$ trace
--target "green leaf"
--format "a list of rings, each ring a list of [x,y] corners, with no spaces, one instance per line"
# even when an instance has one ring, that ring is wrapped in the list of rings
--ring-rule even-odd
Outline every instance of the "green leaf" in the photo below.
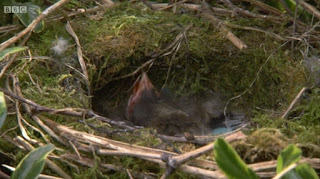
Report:
[[[253,171],[253,170],[248,167],[247,166],[242,160],[233,148],[227,143],[226,143],[224,139],[218,138],[215,143],[214,146],[215,161],[216,161],[220,169],[225,173],[228,178],[241,179],[245,178],[246,179],[257,179],[258,177]]]
[[[307,164],[302,164],[298,166],[295,168],[295,172],[302,178],[305,179],[319,179],[318,175],[317,174],[314,169]]]
[[[38,176],[42,171],[45,163],[45,159],[49,153],[53,151],[55,146],[52,144],[47,144],[49,145],[42,146],[32,151],[26,156],[25,156],[19,164],[16,169],[13,173],[11,177],[11,179],[27,179],[37,178]]]
[[[0,130],[5,120],[7,115],[7,111],[5,99],[4,94],[1,90],[0,93]]]
[[[0,52],[0,61],[8,55],[14,53],[25,50],[26,49],[28,48],[26,47],[12,47],[10,48],[5,49],[1,51]]]
[[[291,144],[287,148],[282,151],[278,157],[277,164],[277,173],[279,173],[287,167],[292,164],[299,161],[301,156],[301,150],[297,147],[296,146]]]
[[[25,26],[27,26],[36,18],[41,14],[41,8],[37,5],[31,2],[21,3],[19,3],[15,2],[15,5],[22,6],[26,6],[27,8],[27,12],[25,13],[15,13],[15,14]],[[36,33],[40,33],[44,28],[44,22],[43,20],[39,22],[33,30]]]

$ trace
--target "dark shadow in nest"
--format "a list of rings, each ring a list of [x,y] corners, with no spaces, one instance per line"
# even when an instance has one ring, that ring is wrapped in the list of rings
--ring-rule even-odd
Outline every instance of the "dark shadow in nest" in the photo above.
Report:
[[[164,87],[159,93],[153,86],[146,73],[143,73],[135,83],[126,79],[121,82],[112,82],[107,86],[117,86],[117,88],[111,89],[106,87],[96,92],[93,99],[93,110],[105,116],[115,120],[129,121],[134,125],[139,126],[155,128],[159,134],[174,136],[183,136],[186,132],[195,135],[205,135],[220,134],[232,131],[239,127],[244,121],[244,115],[240,113],[227,113],[225,119],[224,111],[225,103],[220,94],[209,92],[201,95],[175,98],[169,90]],[[111,103],[113,95],[118,94],[123,93],[126,98],[119,99],[119,101]],[[130,89],[129,84],[134,84],[131,90],[132,91],[130,96],[126,95]],[[117,107],[109,107],[111,106],[119,106]]]

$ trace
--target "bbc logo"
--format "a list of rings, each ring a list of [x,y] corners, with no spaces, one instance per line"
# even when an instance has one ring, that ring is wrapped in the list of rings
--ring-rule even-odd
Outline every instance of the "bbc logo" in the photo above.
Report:
[[[27,6],[4,6],[4,13],[27,13]]]

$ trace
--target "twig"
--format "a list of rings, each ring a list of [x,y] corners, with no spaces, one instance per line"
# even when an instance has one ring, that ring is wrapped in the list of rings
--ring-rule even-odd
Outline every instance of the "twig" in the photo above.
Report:
[[[0,170],[0,178],[6,179],[10,179],[10,176],[9,176]]]
[[[305,2],[303,1],[305,0],[298,0],[300,5],[306,9],[306,10],[312,14],[319,20],[320,20],[320,11],[316,9],[316,8],[309,4]]]
[[[264,172],[256,172],[257,175],[261,178],[271,178],[275,176],[276,174],[277,176],[277,172],[275,171],[269,171],[271,172],[266,171]]]
[[[39,133],[44,140],[48,143],[50,143],[49,139],[45,136],[47,135],[43,135],[45,134],[39,129],[35,127],[29,123],[23,118],[22,117],[23,122],[28,126],[32,128],[33,130]]]
[[[6,41],[0,44],[0,51],[1,51],[8,47],[8,46],[12,44],[28,33],[33,30],[40,21],[51,13],[59,7],[68,2],[70,0],[61,0],[56,3],[48,8],[44,11],[28,25],[28,27],[19,33],[12,37]]]
[[[154,7],[153,7],[152,3],[151,3],[146,0],[139,0],[153,11],[154,11],[158,10]]]
[[[229,23],[225,23],[225,25],[231,28],[235,28],[245,30],[249,30],[259,32],[265,33],[265,34],[275,38],[282,41],[287,41],[288,39],[289,38],[283,37],[280,36],[280,35],[270,32],[257,28],[253,27],[249,27],[243,26],[238,25]]]
[[[245,124],[243,125],[237,129],[233,131],[219,135],[213,136],[193,136],[193,138],[192,140],[188,140],[186,137],[182,137],[168,136],[160,134],[157,134],[158,137],[160,137],[165,140],[170,141],[185,143],[190,143],[202,145],[205,145],[209,143],[214,141],[215,140],[220,137],[222,138],[226,138],[228,136],[233,135],[239,131],[240,131],[244,128],[248,126],[248,124]]]
[[[85,78],[85,82],[87,87],[88,92],[88,96],[91,96],[91,87],[90,82],[86,65],[83,58],[83,54],[81,48],[80,42],[78,37],[71,26],[69,20],[66,25],[66,29],[69,34],[73,37],[76,43],[77,47],[77,54],[78,58],[83,74]]]
[[[229,30],[221,21],[214,16],[212,11],[210,8],[209,4],[204,1],[202,2],[202,6],[204,10],[204,11],[202,14],[202,16],[212,22],[212,24],[218,25],[219,30],[225,35],[228,40],[234,44],[237,48],[241,50],[247,48],[247,45],[245,44],[237,37],[231,32]]]
[[[157,137],[162,141],[169,146],[173,148],[173,151],[179,154],[183,153],[179,150],[179,149],[174,146],[172,142],[167,140],[163,137],[160,135],[156,133],[155,137],[156,136]]]
[[[51,136],[57,140],[58,141],[62,143],[64,142],[47,126],[36,116],[32,114],[30,107],[26,104],[24,103],[23,105],[25,109],[27,112],[36,123],[45,131]],[[18,78],[17,78],[14,76],[11,77],[14,79],[15,89],[16,87],[15,91],[21,96],[22,96],[22,93],[20,87],[17,85],[19,82]],[[18,96],[13,93],[8,91],[7,92],[16,96]],[[24,99],[23,97],[19,97],[19,98]],[[15,99],[17,99],[16,97]]]
[[[33,143],[37,143],[37,141],[33,139],[30,138],[27,134],[25,130],[22,125],[21,120],[28,126],[32,128],[34,130],[38,132],[47,143],[49,143],[49,141],[45,135],[44,135],[42,131],[30,124],[23,118],[20,112],[19,105],[18,101],[15,102],[16,106],[16,110],[18,121],[19,126],[23,136],[29,141],[31,141]],[[15,80],[14,81],[15,83]]]
[[[189,0],[181,0],[183,1],[179,1],[172,4],[169,4],[165,7],[161,7],[163,8],[158,9],[159,11],[166,10],[170,8],[179,4],[181,4],[186,2]]]
[[[148,178],[146,179],[156,178],[156,174],[151,173],[147,173],[132,171],[130,169],[126,169],[120,166],[116,166],[111,164],[99,163],[99,165],[102,169],[106,169],[111,170],[123,172],[127,170],[134,176],[138,178]],[[94,166],[94,162],[92,159],[85,157],[84,156],[81,160],[77,159],[76,155],[72,154],[64,154],[60,156],[62,157],[62,158],[70,160],[82,165],[83,166],[90,167],[90,168]]]
[[[303,87],[294,99],[290,104],[286,111],[284,113],[281,117],[282,119],[286,118],[288,114],[292,108],[300,98],[306,90],[308,88],[304,87]]]
[[[1,26],[0,29],[0,33],[5,33],[15,30],[17,30],[23,27],[23,25],[21,24],[15,24],[17,25],[13,25]]]
[[[291,16],[293,15],[293,13],[290,8],[289,8],[284,0],[280,0],[281,5],[283,6],[287,14]],[[297,6],[296,7],[297,9]]]
[[[162,156],[162,160],[166,162],[166,170],[164,174],[163,174],[161,178],[166,178],[180,165],[188,161],[196,158],[200,156],[213,150],[214,145],[215,144],[211,143],[210,144],[187,153],[178,155],[179,156],[171,156],[173,155],[163,154]],[[230,142],[235,140],[238,139],[242,139],[246,137],[241,131],[240,131],[235,134],[235,135],[226,137],[228,138],[225,139]]]
[[[256,0],[243,0],[251,3],[252,3],[252,4],[257,6],[264,10],[265,10],[277,16],[279,16],[283,14],[282,12],[277,9],[266,4],[260,1]]]
[[[131,174],[129,170],[130,169],[126,169],[126,171],[129,177],[129,179],[134,179]]]
[[[265,15],[255,14],[251,12],[249,13],[252,14],[248,16],[252,17],[253,15],[255,18],[259,18],[265,20],[273,20],[278,22],[279,23],[283,23],[284,18],[282,17],[278,17],[282,14],[280,11],[276,11],[279,13],[273,13],[277,15],[277,16],[269,15]],[[210,7],[214,14],[218,16],[233,16],[231,15],[235,12],[234,11],[222,8],[212,7]],[[181,6],[185,7],[193,11],[201,11],[201,6],[196,4],[185,3],[181,3],[181,4],[178,2]],[[158,8],[165,8],[169,5],[166,3],[157,3],[155,4],[152,5]],[[245,15],[247,14],[243,13],[241,14]]]
[[[198,157],[212,150],[214,146],[213,143],[211,143],[207,145],[203,147],[202,147],[190,152],[176,156],[169,157],[168,165],[175,168],[179,165],[185,162]],[[247,136],[240,131],[231,136],[228,136],[224,139],[227,140],[229,142],[233,142],[231,141],[242,139],[246,137]]]
[[[275,160],[271,160],[273,161],[261,162],[247,165],[256,172],[263,171],[272,170],[276,169],[277,165],[277,161]],[[316,169],[320,169],[320,159],[318,158],[303,158],[298,162],[299,164],[306,163],[307,163],[312,167]]]
[[[62,178],[53,176],[42,174],[41,174],[37,177],[40,179],[64,179]],[[16,168],[13,167],[8,165],[2,164],[2,166],[7,168],[8,169],[12,171],[15,171]]]
[[[186,35],[187,28],[188,30],[191,26],[190,24],[188,27],[183,30],[184,31],[180,33],[176,38],[180,38],[179,39],[175,45],[172,49],[170,53],[172,53],[172,51],[174,51],[173,55],[171,57],[169,65],[167,72],[166,78],[163,87],[165,87],[169,78],[169,77],[171,70],[173,61],[175,57],[181,46],[181,44],[183,40],[186,36],[185,33]],[[168,55],[168,53],[167,53],[163,55]]]
[[[33,84],[35,87],[36,85],[37,90],[38,88],[39,93],[43,93],[43,92],[40,87],[37,80],[37,84],[33,79],[32,76],[29,71],[29,69],[25,70],[27,71],[28,76],[30,80]]]
[[[4,74],[6,71],[10,66],[12,64],[16,57],[19,53],[20,52],[13,54],[11,58],[10,57],[10,61],[9,59],[7,63],[1,70],[0,75],[0,80],[1,78]],[[25,35],[25,37],[22,41],[18,46],[24,46],[24,45],[29,38],[31,34],[30,32],[29,35],[28,33],[26,37]],[[1,48],[1,44],[0,46]]]
[[[33,144],[39,143],[38,142],[38,141],[34,139],[31,139],[27,133],[25,128],[23,127],[22,120],[22,116],[20,112],[19,106],[19,102],[17,101],[16,100],[16,105],[15,103],[17,114],[17,118],[19,127],[22,135],[25,139]]]
[[[19,127],[17,126],[10,128],[5,131],[2,133],[1,132],[0,138],[7,133],[11,131],[13,131],[17,129]]]
[[[233,3],[229,0],[219,0],[221,1],[226,4],[227,4],[228,7],[232,9],[233,9],[236,14],[239,13],[249,17],[260,18],[264,19],[268,16],[264,15],[256,14],[246,10],[244,10],[232,4]]]
[[[144,68],[149,65],[152,65],[155,60],[154,58],[152,59],[151,59],[146,62],[140,66],[134,71],[128,74],[124,75],[120,77],[114,78],[109,81],[112,81],[117,80],[130,77],[130,76],[134,76],[135,75]]]
[[[292,36],[295,37],[296,31],[297,18],[298,12],[298,7],[299,5],[298,0],[295,0],[296,3],[295,8],[293,20]],[[294,56],[294,42],[296,41],[292,40],[291,41],[291,55]],[[282,2],[284,7],[288,8],[288,13],[289,11],[291,15],[292,13],[288,7],[287,7],[285,2],[282,0],[280,1]]]
[[[17,95],[13,93],[2,88],[0,88],[0,91],[4,92],[5,94],[22,102],[26,104],[28,104],[36,108],[33,111],[34,112],[40,113],[42,112],[46,112],[54,114],[68,115],[69,116],[81,117],[85,116],[89,118],[94,117],[99,120],[106,122],[119,127],[125,128],[130,131],[134,131],[136,128],[127,124],[125,123],[127,122],[119,121],[115,121],[98,115],[91,111],[87,111],[83,109],[79,109],[82,111],[80,112],[74,111],[74,110],[70,108],[60,109],[54,109],[45,107],[34,102],[30,100],[23,98],[21,92],[18,93],[21,95]],[[27,107],[30,115],[35,119],[33,120],[39,119],[36,121],[40,122],[41,120],[36,116],[29,107]],[[45,129],[48,130],[50,129]]]
[[[79,141],[78,145],[78,149],[86,152],[90,152],[91,150],[89,145],[82,144],[82,142],[95,146],[95,150],[98,155],[111,155],[132,156],[136,157],[153,162],[158,163],[161,167],[165,167],[165,163],[160,160],[160,156],[165,153],[173,157],[177,157],[177,154],[166,151],[137,146],[132,145],[117,141],[112,140],[98,136],[91,135],[84,132],[79,132],[49,120],[45,122],[47,122],[49,126],[56,128],[60,134],[68,136],[70,140],[70,136],[75,140]],[[221,171],[211,171],[200,168],[182,164],[181,166],[177,166],[177,169],[187,173],[208,177],[224,178],[225,177]],[[203,152],[205,148],[200,149],[196,152],[192,152],[185,154],[181,155],[180,161],[185,162],[193,158],[198,154]],[[262,171],[265,170],[261,167],[271,167],[266,163],[258,163],[254,167],[252,163],[250,166],[251,167],[258,171]],[[211,169],[216,169],[216,165],[212,164],[202,160],[200,166],[205,166]],[[259,172],[258,175],[261,176],[274,176],[274,172]],[[320,164],[320,159],[314,159],[307,162],[314,166]],[[234,134],[226,139],[229,141],[235,140],[242,135]],[[73,155],[72,160],[79,161],[75,155]],[[273,166],[272,169],[274,169],[276,165],[276,160]],[[87,159],[82,156],[83,160]],[[110,148],[108,149],[102,149],[104,148]],[[187,155],[189,154],[195,154],[193,155]],[[213,144],[211,144],[211,145],[213,148]],[[197,162],[193,163],[196,164]]]
[[[28,151],[25,147],[21,145],[16,141],[14,140],[10,137],[4,134],[2,134],[1,137],[2,138],[9,142],[18,148],[23,151]]]
[[[139,158],[147,157],[159,159],[161,159],[161,155],[164,153],[173,154],[175,153],[165,151],[163,150],[156,149],[152,149],[145,147],[128,144],[126,143],[113,140],[103,137],[97,136],[83,132],[77,131],[57,123],[51,120],[48,119],[45,121],[47,125],[49,125],[52,129],[61,134],[69,140],[73,139],[79,141],[78,147],[79,145],[80,147],[81,142],[93,144],[93,145],[98,146],[102,148],[107,148],[107,151],[106,149],[102,150],[97,150],[98,155],[99,154],[125,155],[126,154],[130,156],[141,157]]]
[[[271,179],[279,179],[283,176],[289,171],[295,168],[296,166],[297,168],[297,163],[294,163],[290,165],[283,170],[274,177]]]
[[[121,142],[90,134],[84,132],[76,131],[65,126],[56,123],[50,120],[46,120],[47,124],[52,127],[58,132],[63,135],[68,136],[70,141],[70,136],[75,140],[79,141],[78,145],[78,149],[87,152],[91,152],[91,146],[80,143],[87,143],[91,145],[95,146],[95,152],[99,155],[112,155],[131,156],[158,163],[162,166],[165,164],[161,161],[163,154],[171,155],[173,156],[177,155],[177,154],[162,150],[157,149],[153,149],[145,147],[137,146]],[[196,174],[204,176],[217,177],[217,176],[224,177],[224,175],[220,172],[214,172],[199,168],[186,165],[182,165],[178,169],[188,173]],[[242,136],[238,134],[233,135],[228,137],[227,140],[232,141]],[[108,149],[101,149],[103,148],[110,148]],[[191,157],[187,159],[191,159]]]
[[[180,42],[184,35],[184,32],[188,31],[192,26],[192,24],[185,27],[185,28],[183,32],[178,34],[175,38],[165,49],[158,53],[152,56],[154,58],[156,58],[166,56],[172,53],[175,48],[174,47]]]
[[[143,69],[148,66],[151,67],[156,59],[156,58],[166,56],[172,53],[172,51],[176,48],[174,48],[179,41],[180,41],[183,36],[183,33],[180,33],[180,34],[176,36],[175,40],[168,45],[165,49],[160,52],[156,54],[151,56],[153,58],[144,63],[140,66],[134,71],[128,74],[124,75],[123,76],[111,79],[109,82],[112,81],[121,79],[130,77],[135,75]],[[184,32],[191,28],[191,24],[184,29]]]
[[[76,147],[71,140],[70,142],[69,140],[69,143],[73,150],[76,154],[78,159],[80,159],[81,161],[82,158],[80,153]]]
[[[62,64],[74,71],[76,73],[80,75],[80,77],[84,79],[85,82],[86,80],[86,78],[82,72],[70,65],[66,63],[64,63],[53,58],[48,56],[32,56],[32,59],[41,60],[49,60],[59,64]],[[39,88],[37,83],[31,82],[35,85],[36,85],[39,91],[42,91],[41,88]],[[28,57],[23,57],[20,59],[31,59],[30,55],[29,57],[27,56]],[[30,80],[33,81],[32,78],[31,74],[30,76]],[[29,76],[29,71],[28,74]]]
[[[112,6],[116,4],[111,0],[101,0],[102,4],[102,6],[107,5],[108,6]]]
[[[218,171],[212,171],[196,167],[187,165],[185,164],[181,164],[177,169],[183,172],[199,176],[203,177],[214,178],[226,178],[224,174],[222,172]],[[165,168],[165,163],[160,160],[152,159],[144,159],[158,164],[159,164],[160,167]]]

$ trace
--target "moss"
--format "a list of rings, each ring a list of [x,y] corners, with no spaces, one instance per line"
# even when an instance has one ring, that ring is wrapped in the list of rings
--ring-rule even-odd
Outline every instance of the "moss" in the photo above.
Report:
[[[75,75],[71,75],[69,71],[60,71],[54,68],[53,64],[47,62],[41,63],[41,61],[34,60],[24,69],[19,69],[24,63],[17,64],[16,66],[18,77],[20,80],[20,87],[22,88],[24,96],[28,99],[30,99],[41,105],[45,105],[47,107],[55,108],[57,109],[67,107],[83,107],[85,108],[89,106],[88,101],[88,97],[86,97],[85,92],[81,89],[83,88],[73,80],[77,80],[78,77]]]
[[[103,174],[103,173],[99,167],[98,163],[96,161],[94,165],[94,166],[90,168],[85,170],[80,170],[82,171],[78,174],[75,174],[75,178],[78,179],[82,179],[91,178],[95,179],[100,178],[109,178],[108,175]]]
[[[302,101],[300,105],[293,109],[289,116],[291,118],[290,120],[286,119],[280,119],[271,115],[262,114],[260,113],[256,114],[254,118],[251,120],[256,128],[266,127],[279,129],[283,134],[294,142],[299,144],[300,146],[304,148],[304,152],[305,156],[320,157],[320,141],[318,136],[320,136],[320,127],[319,98],[319,89],[314,89],[311,95],[309,100],[306,99]]]
[[[85,17],[78,17],[70,22],[80,39],[86,59],[93,90],[99,93],[108,89],[108,93],[118,92],[113,100],[120,100],[119,89],[113,85],[125,82],[110,83],[112,78],[130,73],[138,66],[150,59],[150,55],[157,53],[166,48],[186,26],[191,25],[175,57],[170,54],[155,61],[154,67],[149,70],[149,76],[157,76],[151,79],[158,88],[162,87],[165,81],[168,67],[171,66],[171,71],[167,85],[172,91],[176,91],[176,95],[200,93],[207,90],[211,90],[225,94],[230,97],[237,95],[248,89],[248,93],[240,99],[233,103],[237,106],[256,106],[276,109],[293,98],[293,94],[305,83],[305,76],[303,72],[303,68],[298,60],[299,54],[294,58],[289,56],[285,46],[280,48],[281,43],[270,37],[259,32],[231,29],[235,34],[248,45],[248,49],[239,51],[213,26],[209,22],[203,21],[190,14],[176,15],[162,11],[153,12],[140,4],[134,6],[124,3],[107,10],[105,14],[98,20]],[[31,38],[30,43],[32,49],[36,49],[34,53],[41,55],[48,54],[55,36],[61,36],[70,39],[63,27],[63,23],[58,22],[48,25],[48,30]],[[252,26],[280,33],[284,31],[283,27],[268,21],[264,21],[257,19],[234,18],[227,20],[232,23],[241,25]],[[251,83],[262,65],[264,65],[255,83],[249,88]],[[272,53],[270,60],[264,64]],[[134,83],[128,80],[124,83]],[[39,44],[39,37],[43,43]],[[158,67],[163,68],[160,73]],[[67,53],[72,54],[72,49]],[[130,89],[130,85],[124,88]]]
[[[181,32],[186,25],[194,24],[195,30],[193,30],[193,35],[189,38],[198,39],[199,35],[196,31],[198,29],[203,26],[208,26],[208,23],[201,22],[195,17],[184,15],[180,16],[165,12],[153,12],[145,8],[140,7],[136,8],[126,5],[120,5],[115,8],[108,10],[101,21],[90,20],[79,18],[73,22],[74,27],[78,34],[83,34],[81,39],[86,53],[94,65],[100,67],[97,74],[98,78],[93,77],[93,86],[97,85],[98,89],[105,85],[108,81],[103,80],[108,76],[124,72],[129,73],[128,69],[129,65],[139,65],[145,61],[147,56],[159,52],[171,43],[177,34]],[[198,50],[206,48],[199,48],[195,49],[200,42],[199,41],[190,46],[190,51],[197,53],[202,52]],[[166,59],[164,59],[166,64],[170,62]],[[81,28],[84,26],[89,28]]]
[[[282,150],[288,145],[290,141],[280,132],[280,130],[273,128],[262,128],[255,131],[250,135],[249,135],[247,139],[241,141],[235,142],[232,144],[236,149],[237,151],[247,163],[254,163],[260,161],[265,161],[276,160],[281,150]]]
[[[65,25],[66,24],[61,21],[52,21],[54,22],[47,23],[44,25],[45,29],[40,33],[36,33],[38,34],[33,33],[29,40],[27,41],[26,45],[31,49],[33,54],[47,56],[51,53],[50,49],[53,45],[53,43],[57,38],[62,37],[70,41],[72,39],[64,27]]]

